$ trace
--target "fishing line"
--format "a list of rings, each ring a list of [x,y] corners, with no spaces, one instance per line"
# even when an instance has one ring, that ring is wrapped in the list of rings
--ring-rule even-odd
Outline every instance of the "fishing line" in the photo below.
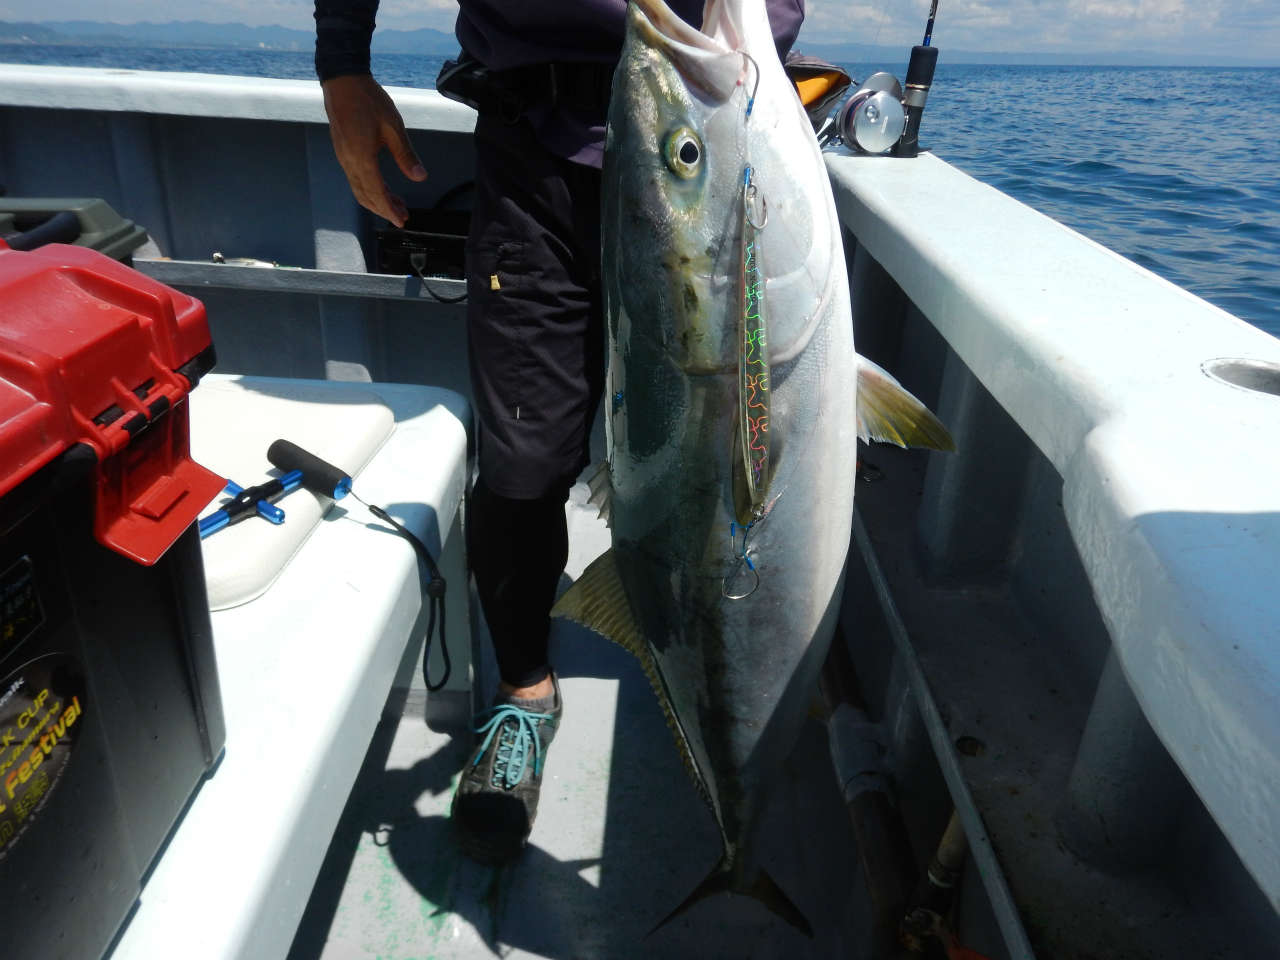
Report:
[[[750,117],[753,109],[761,78],[761,72],[758,64],[750,54],[745,51],[740,51],[743,57],[750,62],[755,71],[755,81],[747,104],[746,113],[746,118]]]
[[[755,592],[760,583],[760,576],[748,552],[748,536],[751,529],[758,522],[754,520],[742,527],[742,548],[738,551],[737,542],[737,532],[739,525],[735,522],[730,522],[730,534],[732,547],[738,563],[733,572],[722,579],[722,594],[726,599],[735,600],[745,599]],[[743,592],[731,592],[730,579],[737,579],[744,564],[752,575],[753,579],[750,588]]]
[[[747,553],[747,538],[751,529],[755,524],[754,520],[742,527],[743,543],[742,549],[737,554],[741,560],[745,561],[748,568],[754,571],[755,569],[754,565]],[[736,550],[736,536],[738,524],[734,521],[730,522],[730,536]]]
[[[746,163],[743,176],[743,193],[744,215],[748,224],[758,231],[763,229],[768,220],[767,202],[763,197],[759,197],[764,219],[757,223],[754,216],[754,205],[758,195],[758,191],[753,178],[754,171],[750,159],[750,140],[745,143]],[[747,105],[744,118],[744,128],[751,116],[761,80],[761,72],[757,61],[745,51],[740,51],[745,60],[749,61],[755,72],[755,80]]]
[[[881,16],[877,25],[877,30],[872,43],[873,47],[878,46],[883,27],[888,18],[888,14],[884,10],[882,4],[881,11]]]

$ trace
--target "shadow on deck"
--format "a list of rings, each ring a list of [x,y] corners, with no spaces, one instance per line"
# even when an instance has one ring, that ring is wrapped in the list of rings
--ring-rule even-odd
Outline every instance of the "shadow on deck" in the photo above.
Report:
[[[647,939],[644,934],[688,894],[718,859],[714,824],[682,769],[656,701],[639,667],[620,649],[580,628],[557,622],[551,644],[566,704],[565,721],[548,758],[539,815],[529,846],[518,861],[502,869],[483,868],[459,854],[447,819],[450,797],[472,741],[466,729],[430,729],[419,710],[383,720],[337,830],[289,959],[521,956],[558,957],[858,957],[861,880],[845,810],[834,783],[823,724],[810,720],[784,769],[763,821],[764,862],[809,918],[817,934],[810,941],[745,897],[722,896],[703,902]]]

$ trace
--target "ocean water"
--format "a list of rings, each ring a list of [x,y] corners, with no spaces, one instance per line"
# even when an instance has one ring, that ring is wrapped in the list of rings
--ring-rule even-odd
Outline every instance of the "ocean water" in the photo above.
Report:
[[[958,167],[1268,332],[1280,336],[1280,76],[1280,69],[1055,67],[940,65],[925,112],[922,141]]]
[[[921,142],[952,164],[1268,332],[1280,335],[1280,69],[1039,66],[947,64],[943,49],[921,128]],[[0,62],[134,68],[313,79],[311,52],[0,45]],[[387,85],[431,87],[444,58],[384,53],[374,57],[374,74]],[[883,68],[901,77],[905,71],[905,62],[845,64],[857,79]]]

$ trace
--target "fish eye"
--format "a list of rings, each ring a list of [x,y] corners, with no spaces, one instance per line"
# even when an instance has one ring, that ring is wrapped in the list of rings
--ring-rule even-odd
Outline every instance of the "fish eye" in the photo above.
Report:
[[[686,127],[681,127],[669,134],[665,146],[665,157],[668,167],[676,174],[685,179],[691,178],[700,170],[703,153],[702,144],[694,132]]]

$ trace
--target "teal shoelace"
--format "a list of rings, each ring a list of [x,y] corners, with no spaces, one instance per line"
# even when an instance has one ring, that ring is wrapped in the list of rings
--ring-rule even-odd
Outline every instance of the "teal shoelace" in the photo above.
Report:
[[[543,757],[542,747],[538,731],[539,723],[553,719],[551,714],[530,712],[508,702],[491,708],[487,721],[475,728],[475,732],[487,734],[473,761],[473,766],[477,764],[490,746],[495,736],[499,736],[492,779],[493,786],[512,789],[523,779],[531,749],[534,755],[534,775],[540,776]]]

